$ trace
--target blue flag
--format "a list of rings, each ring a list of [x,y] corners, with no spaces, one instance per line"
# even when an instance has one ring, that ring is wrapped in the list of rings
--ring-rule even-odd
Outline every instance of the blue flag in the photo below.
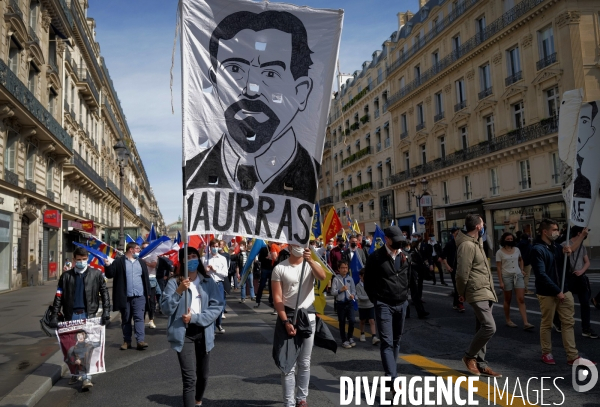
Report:
[[[175,239],[174,243],[179,244],[181,243],[181,235],[179,231],[177,231],[177,235]]]
[[[385,246],[385,236],[383,230],[377,225],[376,224],[376,229],[373,235],[373,242],[372,242],[369,250],[369,254],[372,254],[375,250],[381,248],[384,244]]]
[[[315,209],[313,218],[312,229],[312,233],[315,239],[317,239],[322,235],[321,218],[319,203],[317,202],[315,206]]]
[[[143,237],[141,236],[137,236],[139,237],[135,240],[135,244],[136,243],[141,246],[144,242]]]
[[[360,271],[364,266],[361,261],[359,255],[355,253],[352,258],[350,262],[350,269],[351,275],[356,286],[360,281],[359,273]],[[356,250],[362,250],[360,248]]]
[[[129,243],[135,242],[133,238],[128,234],[126,234],[125,241],[126,244]]]
[[[157,236],[154,224],[152,224],[151,227],[147,241],[150,243],[154,242],[153,241],[157,240],[158,237]]]
[[[254,260],[258,255],[261,249],[266,246],[265,242],[260,239],[255,239],[250,252],[248,255],[246,262],[242,271],[239,285],[244,285],[248,276],[252,270],[252,265]]]

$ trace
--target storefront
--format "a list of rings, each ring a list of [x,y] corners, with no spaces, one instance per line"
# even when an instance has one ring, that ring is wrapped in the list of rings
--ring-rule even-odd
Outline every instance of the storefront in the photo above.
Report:
[[[539,197],[495,203],[484,205],[485,210],[490,210],[493,221],[494,241],[498,242],[503,233],[508,232],[515,234],[519,231],[526,234],[530,237],[535,237],[539,222],[545,218],[550,218],[558,222],[561,229],[566,222],[566,206],[561,194],[553,194]],[[494,251],[498,250],[497,243],[494,248]]]
[[[463,228],[465,217],[469,214],[479,214],[485,222],[485,212],[482,204],[482,200],[478,200],[465,203],[435,208],[434,210],[434,216],[437,223],[438,241],[440,241],[443,247],[449,239],[450,231],[453,227]]]
[[[17,267],[17,257],[15,252],[12,245],[13,225],[13,216],[12,212],[14,209],[14,198],[7,196],[2,196],[0,199],[0,291],[5,291],[11,289],[11,277],[14,271]]]
[[[43,234],[42,263],[43,281],[55,280],[58,277],[59,261],[60,263],[58,247],[59,233],[62,223],[62,215],[59,210],[45,210],[43,217]]]

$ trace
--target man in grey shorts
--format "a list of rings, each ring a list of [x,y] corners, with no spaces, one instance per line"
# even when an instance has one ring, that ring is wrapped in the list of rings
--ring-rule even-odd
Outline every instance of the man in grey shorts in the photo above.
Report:
[[[467,301],[473,308],[477,319],[476,324],[476,333],[462,360],[470,373],[477,376],[502,377],[502,375],[493,371],[488,365],[485,359],[487,342],[491,339],[497,329],[492,313],[492,304],[498,301],[495,291],[491,272],[484,249],[481,237],[484,233],[484,223],[479,215],[469,214],[465,220],[466,233],[461,230],[456,237],[457,251],[457,257],[456,284],[460,302]]]

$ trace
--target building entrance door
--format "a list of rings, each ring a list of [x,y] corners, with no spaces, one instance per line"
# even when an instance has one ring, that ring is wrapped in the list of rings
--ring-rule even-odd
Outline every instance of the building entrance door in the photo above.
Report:
[[[29,218],[25,215],[23,215],[21,221],[21,237],[19,243],[19,266],[22,279],[22,286],[26,288],[29,284],[28,276],[29,260],[29,232],[30,222]]]

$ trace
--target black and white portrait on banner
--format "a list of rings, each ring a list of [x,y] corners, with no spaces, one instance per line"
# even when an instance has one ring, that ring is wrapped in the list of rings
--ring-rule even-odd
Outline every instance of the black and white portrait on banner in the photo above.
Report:
[[[240,0],[184,0],[182,13],[183,111],[186,197],[188,205],[188,231],[193,234],[211,232],[259,237],[273,240],[305,244],[309,239],[326,126],[339,43],[343,13],[339,10],[319,10],[286,4]]]

